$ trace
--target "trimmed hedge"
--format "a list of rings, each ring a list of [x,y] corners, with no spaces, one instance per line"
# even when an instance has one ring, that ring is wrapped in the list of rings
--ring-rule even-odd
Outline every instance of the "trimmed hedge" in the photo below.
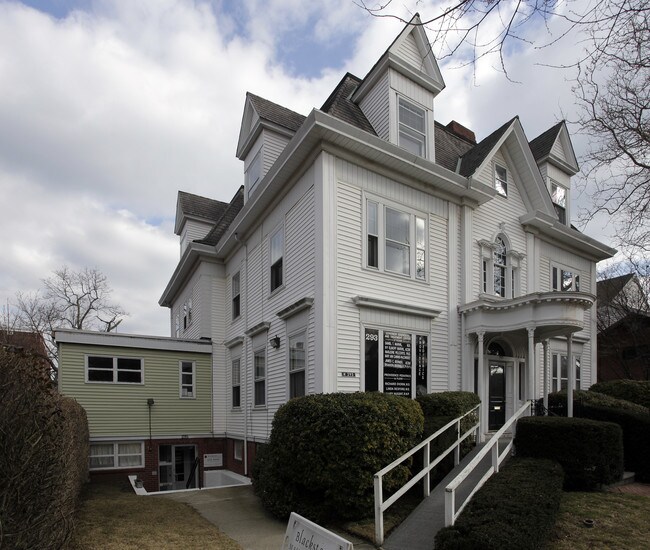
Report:
[[[629,401],[650,409],[650,381],[626,380],[614,380],[612,381],[602,382],[592,385],[589,389],[590,392],[595,392],[619,399]]]
[[[613,422],[619,425],[623,431],[624,465],[626,470],[635,472],[637,481],[650,482],[650,431],[650,415],[645,407],[626,400],[618,399],[590,390],[590,391],[574,391],[574,412],[575,416],[601,421]],[[556,404],[566,401],[566,392],[559,392],[549,395],[549,404]]]
[[[453,526],[440,530],[435,537],[435,550],[515,550],[536,549],[544,546],[550,538],[559,511],[564,475],[561,467],[554,461],[529,458],[518,458],[510,461],[503,470],[489,479],[468,504]]]
[[[528,417],[518,420],[515,443],[518,456],[526,457],[545,458],[557,461],[565,470],[565,490],[596,490],[602,485],[608,485],[621,479],[623,472],[623,449],[621,428],[617,424],[581,418],[547,417]]]
[[[21,352],[10,351],[0,347],[0,393],[3,397],[0,409],[0,472],[0,547],[23,549],[32,548],[65,548],[73,532],[75,514],[82,486],[87,479],[88,449],[88,428],[85,411],[76,401],[59,395],[55,390],[44,365],[36,358]]]
[[[253,466],[253,485],[264,506],[277,517],[284,519],[293,511],[318,522],[334,519],[351,520],[372,516],[373,510],[373,475],[417,444],[421,437],[423,425],[422,410],[416,402],[407,398],[375,393],[336,394],[311,395],[291,400],[280,408],[275,415],[268,444],[260,448]],[[395,469],[384,480],[384,492],[389,493],[408,479],[408,464]]]
[[[416,400],[421,406],[424,416],[424,437],[432,434],[451,420],[465,413],[473,408],[481,402],[479,398],[474,392],[452,391],[448,391],[418,396]],[[472,425],[477,421],[477,416],[470,418],[471,414],[463,422],[467,428]]]

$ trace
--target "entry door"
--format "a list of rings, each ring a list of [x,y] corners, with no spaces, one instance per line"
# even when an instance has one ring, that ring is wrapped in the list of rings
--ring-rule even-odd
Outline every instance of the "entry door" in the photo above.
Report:
[[[195,446],[174,446],[174,488],[176,490],[196,487],[196,476],[199,474],[196,472],[193,480],[189,487],[187,487],[187,482],[190,477],[195,458]]]
[[[506,412],[506,390],[505,363],[492,361],[489,364],[489,389],[488,418],[489,430],[497,430],[505,424]]]
[[[196,447],[189,445],[160,445],[159,450],[159,491],[185,489],[193,467],[196,456]],[[199,473],[197,470],[189,488],[196,488],[196,480]]]

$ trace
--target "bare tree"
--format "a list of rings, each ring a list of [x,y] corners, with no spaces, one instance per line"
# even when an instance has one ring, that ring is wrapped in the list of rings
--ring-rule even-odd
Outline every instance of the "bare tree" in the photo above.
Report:
[[[73,271],[66,266],[54,271],[52,276],[43,280],[43,289],[32,293],[17,293],[15,307],[17,319],[16,327],[43,335],[47,349],[47,358],[55,374],[57,370],[57,348],[54,339],[55,329],[66,328],[85,330],[97,330],[107,332],[115,330],[127,314],[120,306],[110,301],[111,289],[105,275],[96,268],[85,268],[79,271]]]
[[[557,68],[577,69],[575,89],[579,118],[574,121],[589,140],[590,148],[581,159],[585,176],[582,183],[594,204],[581,214],[581,221],[586,224],[600,212],[615,217],[618,245],[629,253],[642,257],[650,252],[650,3],[645,0],[514,0],[458,0],[450,6],[435,2],[433,16],[421,18],[432,40],[431,49],[440,59],[450,56],[460,60],[459,64],[474,64],[483,57],[496,56],[502,72],[510,79],[505,55],[509,46],[524,43],[536,49],[543,49],[567,38],[583,45],[582,57]],[[393,0],[373,5],[367,0],[353,0],[362,8],[376,17],[391,17],[407,22],[393,12]],[[415,0],[412,11],[429,8]],[[539,33],[541,23],[547,32]]]
[[[583,132],[590,137],[590,147],[583,159],[585,176],[595,184],[591,194],[594,202],[593,206],[583,217],[586,222],[601,212],[614,217],[617,230],[618,245],[639,258],[650,253],[650,8],[646,7],[636,12],[618,13],[610,29],[603,22],[590,30],[592,49],[590,57],[580,69],[575,89],[581,110],[578,122]]]

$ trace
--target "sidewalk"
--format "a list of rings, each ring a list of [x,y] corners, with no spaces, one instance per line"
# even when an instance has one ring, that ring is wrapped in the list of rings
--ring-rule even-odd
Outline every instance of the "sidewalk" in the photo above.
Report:
[[[191,505],[204,517],[227,535],[239,543],[246,550],[280,550],[283,544],[287,523],[279,521],[265,511],[260,502],[259,498],[255,496],[251,486],[240,486],[238,487],[207,489],[161,495],[161,498],[168,498]],[[374,550],[375,546],[346,533],[336,532],[341,536],[353,543],[355,550]]]

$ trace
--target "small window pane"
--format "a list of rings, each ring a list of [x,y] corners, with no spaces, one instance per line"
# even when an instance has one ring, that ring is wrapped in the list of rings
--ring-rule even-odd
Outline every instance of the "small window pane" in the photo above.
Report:
[[[117,376],[117,381],[125,383],[141,383],[141,373],[133,371],[118,371]]]
[[[424,138],[407,128],[401,127],[399,134],[399,146],[413,154],[422,157],[424,156]]]
[[[368,200],[367,207],[367,227],[368,233],[374,235],[378,235],[378,207],[377,203]]]
[[[399,100],[399,119],[400,123],[404,124],[413,129],[421,133],[425,133],[425,111],[401,98]]]
[[[506,169],[496,164],[495,168],[495,172],[496,176],[495,181],[495,189],[497,193],[503,196],[507,196],[507,173]]]
[[[417,248],[424,249],[425,247],[425,220],[422,218],[416,217],[416,244]]]
[[[270,246],[270,251],[271,263],[273,264],[283,256],[283,231],[279,230],[271,239]]]
[[[395,241],[406,244],[409,244],[410,240],[410,215],[387,207],[386,210],[386,238]]]
[[[118,358],[117,363],[118,370],[121,370],[125,369],[130,370],[141,370],[141,360],[139,359],[122,358]]]
[[[410,275],[410,247],[387,241],[386,244],[386,270],[406,275]]]

